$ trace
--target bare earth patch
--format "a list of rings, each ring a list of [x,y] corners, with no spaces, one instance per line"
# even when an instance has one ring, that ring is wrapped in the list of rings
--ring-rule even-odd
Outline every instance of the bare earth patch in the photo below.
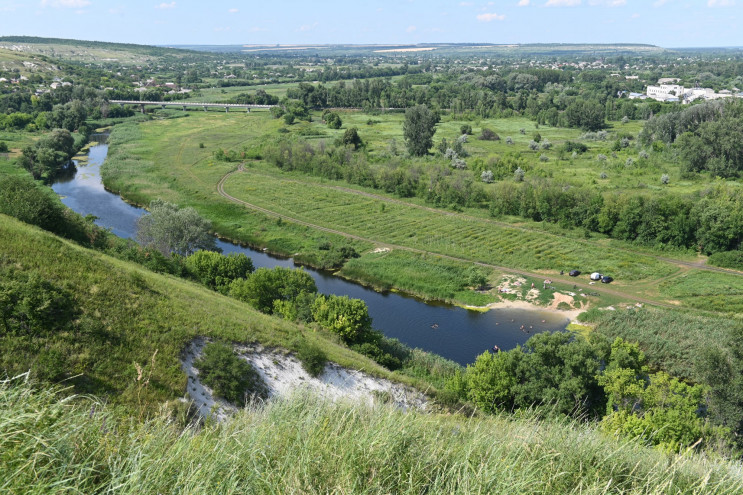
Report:
[[[236,347],[236,351],[254,367],[264,381],[269,391],[269,399],[276,397],[287,397],[301,390],[308,390],[330,400],[349,400],[372,405],[378,401],[389,402],[403,409],[412,408],[426,410],[427,400],[424,394],[407,386],[361,372],[344,368],[334,363],[327,363],[322,374],[315,378],[309,375],[294,356],[256,346]],[[226,419],[236,408],[222,400],[214,397],[211,389],[200,382],[197,369],[192,364],[199,357],[207,341],[203,339],[195,339],[185,350],[181,361],[182,368],[188,377],[187,393],[202,417],[211,416],[220,421]]]

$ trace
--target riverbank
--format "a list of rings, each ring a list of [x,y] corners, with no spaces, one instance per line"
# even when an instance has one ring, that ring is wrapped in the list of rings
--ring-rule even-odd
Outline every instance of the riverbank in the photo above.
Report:
[[[502,300],[483,306],[463,306],[466,310],[485,311],[501,309],[514,309],[537,310],[562,316],[570,320],[571,323],[577,322],[577,316],[587,310],[588,306],[568,310],[562,309],[558,309],[555,304],[547,307],[541,306],[528,301],[520,300]]]

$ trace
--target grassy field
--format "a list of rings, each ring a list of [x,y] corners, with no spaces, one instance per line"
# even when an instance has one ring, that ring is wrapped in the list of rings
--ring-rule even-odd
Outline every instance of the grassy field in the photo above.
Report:
[[[183,396],[187,378],[181,371],[179,357],[186,344],[196,336],[205,336],[237,342],[259,342],[266,346],[294,350],[308,342],[318,344],[334,362],[382,376],[390,376],[389,372],[372,361],[351,351],[324,334],[258,312],[248,305],[182,279],[152,273],[137,265],[120,261],[81,247],[0,214],[0,266],[38,275],[49,282],[70,292],[80,312],[75,331],[59,332],[49,335],[0,334],[0,368],[10,375],[33,369],[44,359],[53,359],[77,391],[105,395],[111,400],[133,408],[140,404],[150,405]],[[152,379],[145,391],[136,380],[135,362],[152,370]]]
[[[296,174],[285,174],[260,162],[246,163],[246,171],[233,174],[224,184],[225,193],[276,213],[272,216],[250,210],[219,196],[216,186],[223,176],[235,170],[238,164],[214,160],[214,150],[258,149],[260,143],[272,138],[284,124],[259,111],[249,115],[194,112],[185,117],[120,126],[113,131],[109,158],[104,167],[105,184],[135,203],[148,204],[151,199],[162,198],[175,203],[192,206],[211,219],[220,235],[312,261],[318,256],[318,246],[326,242],[352,245],[362,256],[341,272],[346,276],[380,287],[397,287],[428,298],[439,298],[446,293],[446,299],[468,304],[485,299],[443,280],[465,277],[466,263],[434,280],[427,276],[443,267],[442,260],[419,259],[422,251],[493,265],[537,272],[560,280],[559,271],[577,268],[585,272],[596,270],[611,274],[617,281],[610,287],[631,301],[641,298],[678,304],[669,293],[658,291],[657,280],[673,286],[676,277],[695,273],[695,269],[660,260],[657,251],[597,237],[586,241],[578,231],[565,231],[554,225],[506,219],[496,222],[488,218],[483,210],[468,209],[461,214],[429,208],[418,198],[402,201],[375,191]],[[720,292],[715,304],[685,299],[680,304],[711,310],[725,309],[728,296],[734,304],[739,295]],[[377,134],[370,142],[383,143],[400,129],[389,122],[370,126]],[[369,255],[376,244],[387,244],[413,251],[409,254],[382,257]],[[351,238],[282,220],[277,217],[292,218],[357,237]],[[313,123],[292,126],[293,131],[304,125],[315,126],[330,140],[336,132]],[[697,261],[695,253],[670,253],[685,261]],[[400,270],[405,263],[418,263],[420,270]],[[386,114],[389,119],[402,119],[400,114]],[[567,136],[578,131],[558,130]]]
[[[11,493],[44,494],[52,492],[141,494],[274,493],[419,493],[638,494],[734,494],[743,491],[740,463],[689,453],[671,455],[605,436],[589,425],[549,423],[527,417],[516,420],[503,416],[483,418],[405,412],[381,405],[374,408],[318,401],[304,395],[239,412],[228,424],[183,429],[165,415],[143,424],[119,418],[109,408],[92,398],[64,399],[50,390],[36,390],[16,380],[0,382],[0,465],[0,486]]]

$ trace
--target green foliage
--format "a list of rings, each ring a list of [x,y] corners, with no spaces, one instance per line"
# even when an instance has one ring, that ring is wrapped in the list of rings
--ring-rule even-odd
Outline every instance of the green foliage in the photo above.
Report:
[[[267,390],[260,375],[246,360],[239,357],[234,351],[231,346],[223,343],[209,343],[204,346],[201,356],[194,362],[194,366],[199,370],[199,378],[214,391],[216,395],[238,406],[243,405],[253,398],[265,399],[267,395]]]
[[[182,255],[189,255],[200,249],[213,251],[217,249],[215,237],[210,234],[211,222],[203,218],[192,208],[180,208],[174,204],[158,199],[151,202],[149,208],[149,213],[139,218],[137,222],[137,238],[141,245],[154,247],[164,254],[168,254],[172,252]]]
[[[313,319],[326,329],[339,335],[346,344],[363,343],[367,338],[368,334],[371,330],[371,321],[366,304],[361,299],[352,299],[347,296],[321,295],[316,298],[312,308]]]
[[[352,146],[354,150],[363,146],[363,141],[359,135],[356,127],[351,127],[345,131],[341,139],[342,145],[347,146]]]
[[[712,254],[706,262],[711,265],[743,271],[743,251],[737,250],[736,251],[720,252]]]
[[[693,386],[685,384],[663,372],[654,373],[645,379],[633,379],[630,375],[634,371],[618,368],[605,376],[605,385],[613,397],[613,403],[619,406],[602,420],[601,427],[607,432],[641,440],[669,452],[678,452],[704,441],[708,444],[714,445],[725,434],[724,430],[712,427],[698,414],[705,406],[702,386]]]
[[[75,139],[67,129],[55,129],[31,146],[24,147],[22,156],[19,160],[20,165],[31,173],[35,179],[50,180],[62,172],[68,164],[77,149],[82,145],[82,141],[76,146]]]
[[[0,153],[7,153],[9,150],[7,143],[4,141],[0,141]]]
[[[64,213],[62,204],[54,197],[54,193],[36,183],[28,177],[20,176],[6,176],[0,178],[0,213],[12,216],[26,223],[32,224],[47,230],[59,233],[59,227],[63,223]]]
[[[317,377],[323,373],[327,360],[327,356],[321,348],[312,343],[298,344],[296,355],[305,370],[310,376]]]
[[[229,287],[233,280],[247,278],[254,270],[252,260],[242,253],[231,253],[227,255],[210,251],[199,251],[185,258],[185,265],[191,274],[209,288],[223,292],[228,291]]]
[[[38,337],[54,332],[62,332],[70,329],[73,320],[78,314],[78,310],[72,296],[68,291],[58,287],[41,277],[37,272],[17,273],[12,269],[5,268],[0,265],[0,319],[3,325],[2,331],[7,334],[22,335]]]
[[[435,132],[435,126],[439,120],[439,113],[431,111],[426,105],[418,105],[406,110],[403,126],[403,133],[405,142],[409,153],[414,156],[424,156],[433,145],[433,136]]]
[[[246,279],[235,279],[230,286],[230,295],[249,304],[263,313],[273,314],[276,300],[290,302],[295,300],[303,293],[313,294],[318,290],[310,274],[301,269],[292,269],[281,267],[276,267],[272,269],[260,268]]]
[[[342,121],[340,116],[334,112],[329,112],[324,114],[324,119],[328,128],[335,129],[340,129],[342,125]]]

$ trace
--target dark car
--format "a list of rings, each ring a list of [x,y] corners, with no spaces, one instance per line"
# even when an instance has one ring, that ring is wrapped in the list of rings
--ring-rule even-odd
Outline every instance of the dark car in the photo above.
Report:
[[[601,279],[601,283],[603,283],[607,284],[612,282],[613,280],[613,278],[609,276],[603,276]]]
[[[580,275],[582,273],[578,270],[572,270],[569,272],[569,276],[574,277],[576,277]]]

